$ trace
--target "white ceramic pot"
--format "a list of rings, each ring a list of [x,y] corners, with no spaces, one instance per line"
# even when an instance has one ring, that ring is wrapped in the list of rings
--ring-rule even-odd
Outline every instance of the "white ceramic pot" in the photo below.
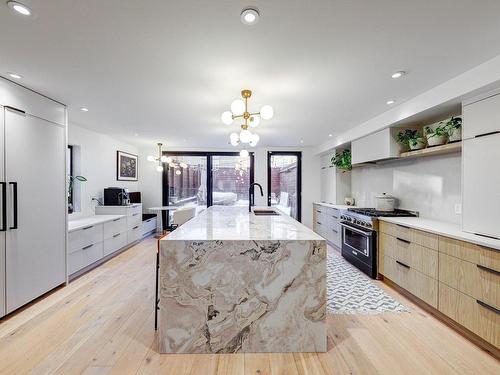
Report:
[[[447,137],[445,136],[435,136],[431,137],[427,137],[427,142],[429,147],[431,147],[445,144]]]
[[[376,209],[380,211],[394,211],[396,199],[393,197],[384,193],[382,195],[376,196]]]
[[[412,141],[409,142],[409,145],[411,151],[416,150],[423,149],[425,146],[425,142],[424,138],[418,138],[416,141],[416,143],[412,143]]]
[[[459,129],[453,129],[451,133],[452,134],[449,134],[448,142],[454,142],[461,141],[462,139],[462,128],[457,128]]]

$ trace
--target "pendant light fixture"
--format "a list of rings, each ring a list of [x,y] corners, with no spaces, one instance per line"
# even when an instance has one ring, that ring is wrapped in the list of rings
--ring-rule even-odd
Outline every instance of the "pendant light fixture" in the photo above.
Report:
[[[252,147],[255,147],[258,143],[260,139],[259,135],[249,130],[249,128],[255,129],[259,126],[261,119],[268,120],[272,118],[274,114],[273,108],[268,105],[263,106],[259,112],[250,112],[248,109],[248,100],[252,95],[252,91],[247,89],[241,91],[241,95],[243,99],[237,99],[232,102],[230,108],[232,109],[221,114],[221,118],[222,122],[227,125],[231,125],[236,119],[243,119],[244,123],[240,125],[240,133],[234,132],[230,134],[230,144],[236,147],[240,144],[248,144]],[[248,151],[244,149],[239,153],[243,157],[248,157]]]
[[[150,155],[147,158],[148,161],[157,163],[159,164],[155,167],[158,172],[162,172],[164,170],[163,163],[171,163],[172,159],[168,157],[162,155],[162,143],[157,143],[158,149],[158,157],[157,157]]]

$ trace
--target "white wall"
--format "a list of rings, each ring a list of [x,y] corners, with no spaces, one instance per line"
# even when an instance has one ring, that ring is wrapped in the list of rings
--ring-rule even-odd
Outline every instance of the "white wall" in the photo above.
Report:
[[[134,154],[138,154],[138,150],[136,147],[117,140],[107,135],[88,130],[70,123],[68,127],[68,144],[78,146],[77,151],[80,155],[75,155],[75,167],[74,174],[82,175],[88,179],[88,182],[78,183],[75,190],[80,189],[80,211],[70,215],[70,220],[75,218],[93,215],[96,202],[91,201],[92,197],[98,198],[102,201],[104,188],[114,186],[127,188],[131,191],[137,191],[138,187],[138,182],[117,181],[116,176],[116,153],[118,150],[128,152]],[[139,165],[138,175],[141,180],[141,166]]]
[[[255,201],[256,205],[267,206],[267,151],[302,151],[302,223],[312,228],[312,202],[319,200],[320,192],[320,180],[319,173],[320,169],[319,156],[316,156],[313,148],[281,148],[273,147],[270,148],[260,147],[250,150],[255,152],[255,182],[260,183],[263,187],[265,197],[261,197],[256,189]],[[139,151],[139,169],[140,173],[139,182],[139,189],[142,193],[143,207],[148,207],[162,205],[162,184],[161,174],[155,170],[155,164],[147,161],[146,159],[148,155],[158,155],[157,147],[153,146],[149,148],[141,148]],[[234,151],[234,149],[215,150],[213,149],[186,149],[185,151]],[[168,150],[164,147],[164,151]]]
[[[460,215],[455,214],[455,204],[461,203],[461,155],[449,155],[447,156],[439,156],[419,158],[408,160],[398,160],[372,166],[354,168],[352,172],[352,194],[358,206],[375,207],[375,196],[385,192],[394,196],[399,199],[399,208],[418,211],[422,217],[449,222],[459,223],[461,219]]]

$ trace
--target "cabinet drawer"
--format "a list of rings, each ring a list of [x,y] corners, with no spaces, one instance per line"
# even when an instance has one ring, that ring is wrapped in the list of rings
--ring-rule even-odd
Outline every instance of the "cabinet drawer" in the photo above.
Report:
[[[126,246],[127,244],[127,234],[125,231],[124,233],[120,233],[116,234],[110,238],[109,238],[104,241],[103,250],[103,256],[106,256]]]
[[[135,205],[131,207],[127,207],[127,216],[133,216],[131,215],[137,216],[137,214],[142,215],[142,205]]]
[[[499,271],[500,269],[500,251],[493,249],[484,247],[471,243],[440,236],[439,239],[439,251],[448,255],[473,263],[477,264]]]
[[[414,243],[434,250],[438,250],[439,242],[439,236],[435,234],[423,231],[418,230],[404,226],[380,221],[379,226],[380,232],[390,235],[394,237]]]
[[[500,316],[499,312],[482,305],[480,300],[477,300],[465,294],[442,283],[439,283],[439,309],[441,312],[492,344],[498,348],[500,344]]]
[[[94,225],[90,225],[81,229],[73,231],[68,233],[68,253],[82,249],[83,247],[103,241],[103,224],[98,224]]]
[[[500,272],[492,269],[456,258],[440,252],[439,257],[439,281],[472,297],[487,303],[495,308],[500,309]]]
[[[132,215],[127,217],[127,229],[129,230],[139,225],[140,227],[142,224],[142,214],[136,213]]]
[[[438,291],[438,281],[416,270],[401,262],[387,256],[384,256],[384,264],[383,268],[385,276],[397,284],[425,302],[434,307],[437,308]]]
[[[139,225],[137,225],[131,229],[127,231],[127,243],[129,244],[139,240],[142,236],[141,230],[141,226]]]
[[[380,233],[379,242],[379,249],[384,255],[400,261],[403,263],[420,272],[435,279],[438,279],[438,252],[429,248],[395,237],[390,236],[384,233]]]
[[[99,260],[103,257],[103,246],[102,242],[99,243],[91,244],[69,254],[68,259],[68,270],[69,274],[72,274],[95,262]]]
[[[104,235],[104,239],[108,239],[111,238],[116,234],[121,233],[125,233],[127,230],[127,217],[123,216],[125,217],[118,218],[111,221],[103,224]]]
[[[157,225],[156,218],[152,218],[147,220],[142,223],[142,234],[143,236],[156,229]]]

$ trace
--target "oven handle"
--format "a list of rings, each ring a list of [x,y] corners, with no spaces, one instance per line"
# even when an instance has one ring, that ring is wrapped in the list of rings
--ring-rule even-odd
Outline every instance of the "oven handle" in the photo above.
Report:
[[[360,234],[367,236],[372,236],[372,232],[367,232],[359,229],[355,227],[349,225],[343,222],[341,222],[340,225],[353,231]]]

